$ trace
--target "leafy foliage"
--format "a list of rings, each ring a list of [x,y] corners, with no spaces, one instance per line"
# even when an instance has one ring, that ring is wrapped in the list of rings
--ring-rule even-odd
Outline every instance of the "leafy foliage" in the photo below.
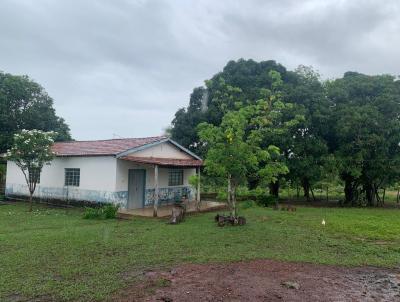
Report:
[[[31,130],[36,129],[47,132],[52,131],[56,132],[54,139],[57,141],[70,140],[71,138],[68,126],[63,119],[57,116],[53,107],[53,100],[45,91],[41,86],[26,76],[17,76],[0,72],[0,153],[4,152],[11,147],[14,134],[19,132],[23,129]]]
[[[280,149],[272,145],[265,146],[267,134],[285,131],[286,125],[277,126],[279,117],[286,106],[282,101],[278,90],[281,84],[280,74],[271,70],[270,74],[272,90],[262,89],[264,99],[260,99],[255,104],[243,106],[241,100],[241,90],[227,85],[222,82],[218,92],[222,104],[232,104],[231,106],[241,108],[237,110],[227,111],[223,117],[220,126],[205,123],[199,124],[199,134],[200,138],[208,150],[205,162],[207,172],[211,175],[227,179],[228,183],[228,202],[232,211],[231,215],[236,217],[236,190],[240,184],[247,183],[247,178],[251,175],[258,177],[263,182],[268,183],[276,181],[278,176],[288,172],[286,165],[282,162],[273,159],[280,156]],[[291,124],[297,124],[293,121],[287,122]],[[224,98],[229,100],[224,102]]]
[[[377,193],[380,188],[393,185],[399,178],[400,159],[399,155],[400,149],[399,145],[400,139],[400,84],[394,77],[386,75],[380,76],[369,76],[357,73],[346,73],[344,77],[327,83],[327,91],[329,99],[333,103],[331,119],[330,147],[336,158],[340,175],[345,184],[346,202],[351,204],[364,203],[371,205],[382,203]]]
[[[21,132],[14,135],[14,139],[12,147],[6,152],[6,159],[14,162],[20,168],[24,175],[30,194],[30,210],[32,210],[32,196],[35,191],[43,166],[50,163],[54,157],[54,155],[51,149],[56,133],[52,132],[45,132],[38,130],[22,130]]]
[[[106,204],[101,207],[94,208],[90,207],[86,207],[83,216],[84,219],[115,219],[119,208],[119,205],[110,204]]]
[[[252,60],[247,60],[241,59],[237,61],[230,61],[224,68],[222,72],[218,73],[205,82],[205,87],[198,87],[193,90],[188,107],[180,109],[176,112],[175,117],[172,122],[171,134],[173,139],[201,156],[205,155],[207,151],[201,143],[197,131],[197,126],[203,122],[218,126],[221,122],[224,115],[228,111],[237,109],[235,103],[240,102],[244,105],[255,104],[260,96],[259,89],[271,86],[271,78],[268,73],[272,70],[278,71],[282,78],[284,83],[292,82],[295,78],[294,73],[288,71],[281,65],[273,61],[256,62]]]
[[[328,182],[344,182],[345,202],[354,205],[382,205],[383,199],[377,194],[380,190],[399,182],[400,102],[400,81],[391,75],[369,76],[354,72],[348,72],[341,78],[323,82],[317,72],[306,66],[301,66],[293,71],[288,71],[281,65],[273,61],[258,62],[240,59],[228,62],[224,69],[205,82],[205,87],[195,89],[188,108],[177,112],[172,127],[173,137],[181,133],[188,134],[183,141],[179,136],[174,138],[205,157],[211,144],[205,144],[192,129],[203,122],[220,128],[226,115],[242,114],[244,128],[242,142],[268,152],[267,165],[260,159],[256,165],[246,165],[246,179],[250,189],[269,186],[271,194],[278,197],[280,184],[289,183],[303,188],[305,198],[310,200],[310,192],[314,199],[314,188]]]

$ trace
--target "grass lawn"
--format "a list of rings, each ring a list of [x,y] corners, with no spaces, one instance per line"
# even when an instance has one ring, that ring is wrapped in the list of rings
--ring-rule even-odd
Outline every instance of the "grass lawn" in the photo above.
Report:
[[[147,269],[166,267],[187,262],[209,262],[232,261],[261,258],[343,265],[367,265],[393,267],[400,263],[400,211],[395,209],[298,208],[296,212],[273,211],[272,209],[255,207],[241,210],[241,214],[246,216],[248,222],[247,226],[218,228],[213,221],[214,212],[191,216],[181,225],[167,225],[164,220],[139,218],[129,221],[105,220],[85,220],[81,218],[83,212],[76,210],[52,209],[36,205],[32,214],[27,212],[28,206],[24,204],[0,205],[0,301],[21,298],[45,297],[57,300],[73,300],[88,301],[105,299],[114,291],[137,279],[140,272]],[[326,221],[326,227],[320,225],[323,217]]]

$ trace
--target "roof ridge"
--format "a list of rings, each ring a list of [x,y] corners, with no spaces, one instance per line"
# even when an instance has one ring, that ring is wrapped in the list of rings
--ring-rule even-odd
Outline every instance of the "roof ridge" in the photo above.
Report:
[[[80,140],[64,141],[54,142],[57,143],[72,143],[89,142],[97,142],[114,141],[133,140],[133,139],[138,140],[150,139],[155,138],[153,139],[159,138],[160,140],[168,137],[164,135],[160,135],[162,136],[155,136],[143,137],[139,137],[133,138],[135,137],[125,138],[108,139],[90,140]]]

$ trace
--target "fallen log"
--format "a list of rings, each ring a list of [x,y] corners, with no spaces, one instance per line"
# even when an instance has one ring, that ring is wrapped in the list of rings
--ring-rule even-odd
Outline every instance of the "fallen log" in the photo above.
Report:
[[[216,221],[218,226],[222,227],[226,225],[234,225],[232,226],[239,225],[245,225],[246,223],[246,218],[242,216],[236,216],[236,217],[229,215],[223,215],[217,214],[215,217],[215,221]]]

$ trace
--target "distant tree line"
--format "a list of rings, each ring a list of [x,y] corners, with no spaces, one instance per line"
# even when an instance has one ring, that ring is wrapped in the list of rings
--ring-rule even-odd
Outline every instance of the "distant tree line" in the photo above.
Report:
[[[383,201],[378,191],[399,182],[400,155],[400,82],[396,77],[389,75],[366,75],[355,72],[346,72],[342,78],[322,81],[317,72],[309,67],[301,66],[292,72],[274,61],[241,60],[228,62],[224,69],[205,82],[205,87],[196,87],[191,95],[188,107],[180,109],[176,112],[170,131],[172,138],[191,150],[207,159],[212,143],[222,146],[218,140],[220,133],[232,132],[239,134],[240,142],[255,144],[262,150],[270,150],[272,146],[277,147],[279,152],[269,152],[268,161],[258,160],[243,170],[246,174],[245,182],[251,189],[260,186],[267,187],[271,195],[278,196],[281,183],[288,182],[302,187],[304,196],[308,200],[312,200],[314,195],[313,189],[317,183],[338,179],[343,183],[345,196],[343,203],[350,205],[381,205]],[[265,171],[269,165],[272,174],[267,178],[260,171]],[[215,160],[221,155],[212,150],[211,154]],[[283,166],[289,170],[283,174]],[[276,166],[280,173],[271,168]],[[270,183],[265,184],[266,178]]]
[[[57,133],[55,140],[58,141],[71,140],[70,130],[64,119],[56,115],[53,105],[53,100],[46,92],[42,86],[32,80],[27,76],[18,76],[6,73],[0,71],[0,153],[4,153],[12,146],[14,134],[20,132],[24,129],[29,130],[37,129],[43,131],[53,131]]]

